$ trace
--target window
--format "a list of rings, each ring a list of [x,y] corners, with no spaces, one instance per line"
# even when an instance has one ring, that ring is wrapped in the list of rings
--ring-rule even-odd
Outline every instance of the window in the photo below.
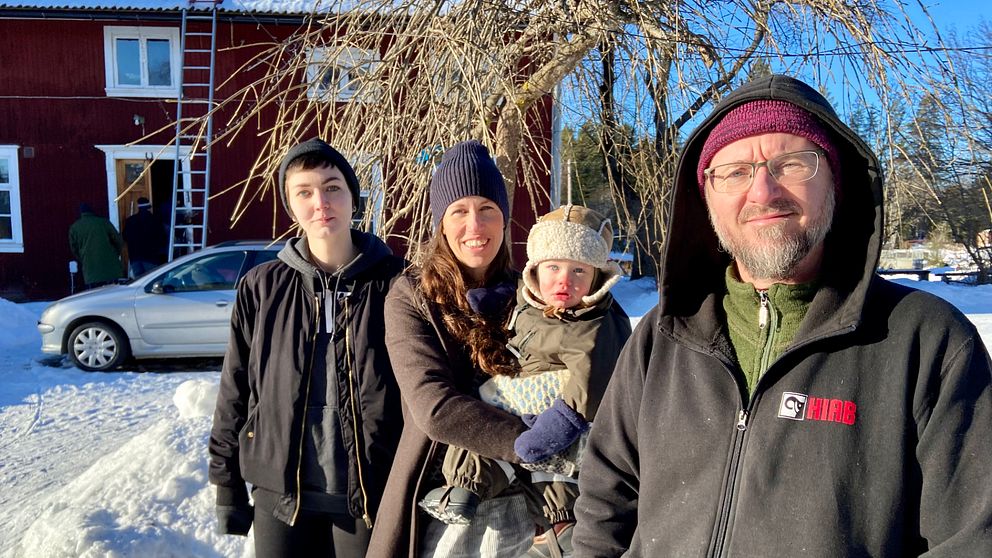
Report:
[[[106,91],[109,96],[156,97],[178,97],[179,91],[180,49],[179,28],[141,27],[123,27],[109,26],[104,28]]]
[[[363,222],[365,219],[366,212],[368,211],[370,194],[369,190],[361,190],[357,207],[351,224],[352,228],[359,229],[363,229]],[[374,222],[372,225],[374,231]]]
[[[370,82],[369,77],[377,66],[379,58],[375,51],[355,48],[317,48],[312,51],[306,77],[309,86],[307,92],[309,98],[319,100],[335,100],[341,102],[355,101],[366,102],[374,101],[378,95],[378,89]]]
[[[0,145],[0,253],[20,253],[24,252],[19,193],[20,189],[18,167],[18,146],[6,145]]]
[[[170,270],[154,283],[160,283],[163,292],[167,293],[214,290],[233,290],[245,257],[245,251],[230,251],[217,254],[213,254],[195,259]]]
[[[436,97],[444,103],[456,106],[460,103],[464,103],[471,99],[480,99],[500,90],[499,76],[491,62],[485,59],[470,59],[460,55],[448,52],[443,52],[427,60],[428,66],[427,71],[431,77]]]
[[[361,155],[356,158],[347,157],[353,164],[359,182],[363,187],[360,192],[358,203],[351,225],[355,229],[377,234],[382,216],[383,189],[380,162],[367,155]]]

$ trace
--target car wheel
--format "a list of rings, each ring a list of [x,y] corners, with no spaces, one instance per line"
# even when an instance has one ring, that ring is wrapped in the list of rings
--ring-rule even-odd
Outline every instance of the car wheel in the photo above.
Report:
[[[81,369],[89,371],[108,371],[118,366],[128,357],[129,351],[128,343],[124,335],[115,327],[103,322],[87,322],[75,328],[70,335],[67,343],[70,360]]]

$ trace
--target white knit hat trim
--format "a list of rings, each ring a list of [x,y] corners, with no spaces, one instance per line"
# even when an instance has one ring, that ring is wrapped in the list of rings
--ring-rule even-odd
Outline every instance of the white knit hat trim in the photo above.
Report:
[[[523,280],[525,285],[524,298],[530,305],[543,309],[545,305],[539,300],[540,290],[536,275],[537,266],[540,262],[550,260],[571,260],[583,263],[598,269],[604,276],[600,289],[581,298],[582,302],[588,306],[598,303],[610,289],[622,277],[622,271],[618,264],[609,260],[609,247],[602,231],[611,225],[610,219],[603,219],[597,230],[583,223],[556,219],[540,220],[533,226],[528,236],[527,248],[528,260],[523,272]]]
[[[601,233],[602,227],[608,225],[610,221],[604,220],[599,232],[581,223],[557,220],[540,221],[533,226],[528,236],[527,249],[528,263],[536,263],[551,259],[565,259],[577,261],[602,269],[608,264],[609,249]]]

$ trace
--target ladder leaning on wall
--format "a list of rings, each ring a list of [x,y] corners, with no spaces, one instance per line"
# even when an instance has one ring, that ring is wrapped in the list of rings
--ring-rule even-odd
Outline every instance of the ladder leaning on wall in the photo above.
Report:
[[[176,108],[175,146],[176,153],[170,216],[169,261],[179,256],[204,248],[207,240],[208,211],[210,188],[211,155],[213,135],[214,88],[218,5],[221,0],[190,0],[188,7],[182,10],[180,45],[179,92]]]

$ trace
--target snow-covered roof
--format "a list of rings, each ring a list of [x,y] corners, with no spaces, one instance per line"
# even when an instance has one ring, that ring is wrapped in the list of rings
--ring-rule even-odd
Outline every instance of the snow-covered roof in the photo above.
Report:
[[[191,6],[189,0],[0,0],[0,8],[78,10],[102,10],[173,11]],[[270,14],[307,14],[315,11],[320,12],[339,11],[346,1],[338,0],[222,0],[219,5],[220,10],[228,12],[246,12]],[[207,7],[210,3],[197,1],[197,7]]]

